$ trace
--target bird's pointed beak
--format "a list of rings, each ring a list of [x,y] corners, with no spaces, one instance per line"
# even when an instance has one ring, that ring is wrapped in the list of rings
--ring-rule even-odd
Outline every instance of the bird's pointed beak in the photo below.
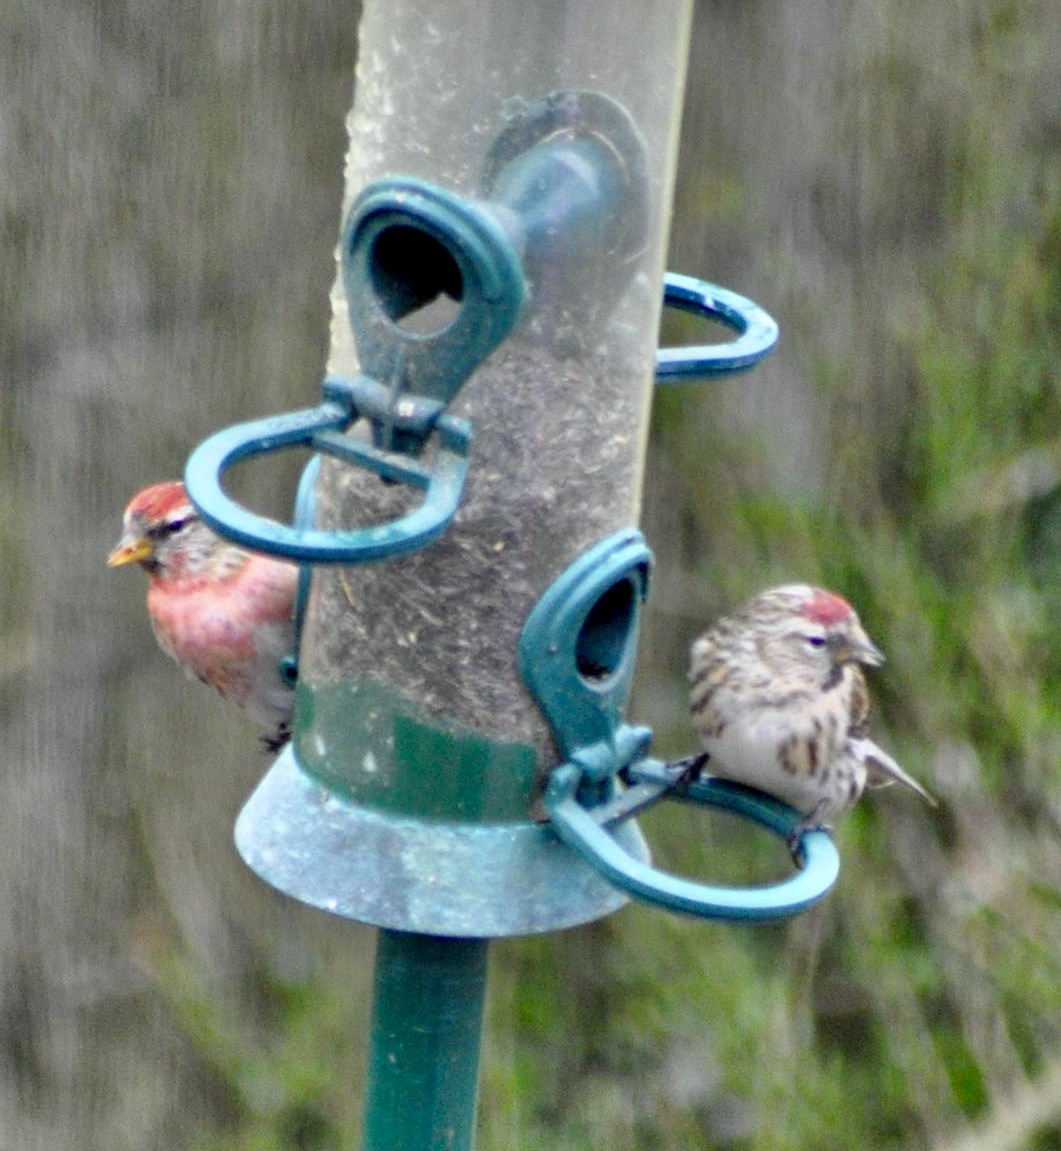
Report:
[[[152,555],[154,548],[152,541],[145,536],[128,535],[123,538],[109,555],[106,562],[108,567],[116,567],[145,560]]]
[[[884,654],[859,627],[853,634],[845,637],[840,654],[841,659],[848,662],[856,662],[873,667],[882,665],[885,661]]]
[[[857,657],[860,662],[869,666],[881,666],[885,661],[885,657],[883,653],[872,641],[865,637],[864,641],[859,647],[857,651]]]

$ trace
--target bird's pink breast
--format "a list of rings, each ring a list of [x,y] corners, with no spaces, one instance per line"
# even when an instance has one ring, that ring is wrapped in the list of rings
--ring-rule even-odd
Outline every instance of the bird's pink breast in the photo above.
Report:
[[[153,627],[162,646],[191,673],[212,686],[239,706],[245,706],[255,684],[262,655],[257,638],[267,629],[291,625],[295,570],[264,560],[253,559],[233,577],[219,583],[186,580],[153,583],[148,593],[148,605]]]

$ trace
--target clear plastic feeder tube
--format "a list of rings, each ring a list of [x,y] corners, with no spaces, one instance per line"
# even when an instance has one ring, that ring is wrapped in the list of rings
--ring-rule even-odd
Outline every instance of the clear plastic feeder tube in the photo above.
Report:
[[[524,621],[544,590],[578,556],[606,535],[637,523],[692,0],[575,0],[540,3],[457,0],[365,0],[347,169],[346,208],[369,182],[388,176],[413,176],[477,201],[534,201],[534,180],[521,187],[519,170],[498,175],[498,158],[553,131],[570,133],[572,165],[604,154],[612,174],[580,210],[584,225],[568,236],[561,229],[527,255],[528,301],[518,327],[466,383],[449,409],[475,427],[469,475],[456,519],[440,540],[416,554],[387,562],[316,569],[303,640],[295,747],[301,764],[359,796],[402,807],[392,791],[396,716],[421,735],[433,730],[481,741],[491,759],[499,750],[513,763],[513,794],[495,798],[498,812],[520,809],[557,756],[548,727],[516,671],[516,648]],[[325,461],[318,487],[318,527],[339,528],[393,519],[408,495],[371,475]],[[354,378],[359,368],[340,276],[334,289],[330,374]],[[460,305],[459,286],[401,324],[438,326]],[[350,742],[343,768],[337,770],[335,741]]]

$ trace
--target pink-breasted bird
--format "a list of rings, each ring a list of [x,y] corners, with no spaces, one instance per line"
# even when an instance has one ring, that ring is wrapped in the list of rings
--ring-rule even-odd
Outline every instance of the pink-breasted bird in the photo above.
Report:
[[[154,633],[162,649],[194,677],[216,689],[266,730],[262,740],[271,751],[279,748],[288,740],[295,692],[281,671],[281,660],[294,650],[294,609],[299,571],[295,565],[245,550],[219,537],[200,518],[180,481],[168,481],[151,485],[137,494],[125,509],[122,538],[107,559],[111,567],[137,562],[148,574],[147,608]]]
[[[862,666],[879,666],[885,658],[864,630],[853,607],[837,593],[803,584],[790,584],[758,594],[732,614],[719,620],[692,644],[690,675],[692,716],[712,774],[753,786],[788,803],[804,816],[803,826],[819,826],[855,805],[865,788],[901,783],[934,805],[934,799],[887,753],[868,737],[869,694]]]

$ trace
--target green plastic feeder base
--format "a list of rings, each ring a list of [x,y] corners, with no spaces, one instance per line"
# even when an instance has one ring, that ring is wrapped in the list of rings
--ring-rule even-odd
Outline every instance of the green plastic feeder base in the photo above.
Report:
[[[393,930],[441,936],[487,938],[531,934],[570,927],[606,916],[629,900],[558,839],[549,826],[535,823],[473,823],[415,819],[348,801],[302,770],[293,749],[288,746],[262,780],[240,814],[235,827],[236,846],[247,865],[272,886],[305,903],[343,917]],[[639,858],[648,859],[648,846],[632,821],[621,829],[625,850]]]

